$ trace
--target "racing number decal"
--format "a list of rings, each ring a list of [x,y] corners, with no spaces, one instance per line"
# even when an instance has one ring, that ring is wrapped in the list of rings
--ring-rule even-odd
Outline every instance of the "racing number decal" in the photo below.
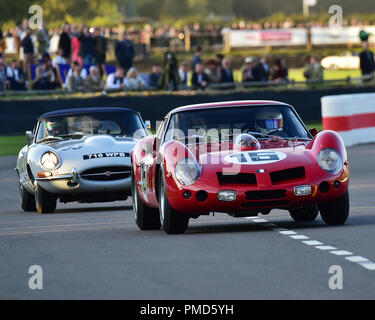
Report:
[[[247,165],[255,165],[266,164],[275,162],[280,161],[286,158],[286,154],[278,151],[250,151],[246,152],[242,152],[229,155],[224,158],[225,161],[231,163]]]

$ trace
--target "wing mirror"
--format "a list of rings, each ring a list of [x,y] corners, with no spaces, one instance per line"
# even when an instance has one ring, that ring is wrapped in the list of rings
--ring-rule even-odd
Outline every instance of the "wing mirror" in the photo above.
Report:
[[[34,135],[32,131],[26,131],[26,138],[29,143],[31,143],[33,140],[35,135]]]
[[[318,133],[317,129],[315,128],[313,128],[309,130],[310,133],[313,137],[317,135]]]
[[[146,120],[144,123],[145,123],[145,125],[148,130],[151,130],[151,121],[150,120]]]

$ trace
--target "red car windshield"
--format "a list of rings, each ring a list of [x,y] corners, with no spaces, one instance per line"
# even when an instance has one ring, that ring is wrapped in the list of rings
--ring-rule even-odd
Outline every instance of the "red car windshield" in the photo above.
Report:
[[[235,107],[184,111],[172,114],[166,131],[165,141],[195,136],[199,137],[208,136],[213,139],[220,139],[224,136],[233,135],[244,133],[258,134],[257,137],[264,138],[270,135],[278,136],[284,138],[289,138],[310,139],[309,133],[303,125],[292,109],[286,106],[262,106],[256,107],[253,106],[249,107]]]

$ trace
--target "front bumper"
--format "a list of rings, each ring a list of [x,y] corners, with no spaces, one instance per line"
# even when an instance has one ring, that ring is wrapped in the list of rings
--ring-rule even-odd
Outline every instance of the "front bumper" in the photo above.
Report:
[[[71,172],[72,173],[57,174],[44,177],[36,177],[35,182],[39,184],[42,188],[51,193],[59,195],[68,194],[72,194],[98,192],[123,192],[126,194],[130,194],[131,188],[131,176],[122,179],[108,180],[105,181],[88,179],[88,178],[96,176],[101,177],[106,174],[85,175],[81,175],[74,167]]]
[[[339,198],[347,192],[349,183],[349,172],[335,176],[326,176],[316,179],[264,187],[247,185],[225,186],[216,186],[208,187],[208,184],[202,183],[198,183],[192,186],[181,186],[175,183],[172,177],[167,178],[170,183],[167,182],[167,192],[170,205],[177,211],[185,213],[222,212],[233,214],[238,216],[256,214],[260,212],[266,212],[273,208],[287,209],[300,207],[306,204],[321,203],[333,200]],[[219,200],[218,191],[235,191],[236,195],[235,199],[231,201],[227,201]],[[311,193],[307,195],[296,195],[295,186],[311,186]]]

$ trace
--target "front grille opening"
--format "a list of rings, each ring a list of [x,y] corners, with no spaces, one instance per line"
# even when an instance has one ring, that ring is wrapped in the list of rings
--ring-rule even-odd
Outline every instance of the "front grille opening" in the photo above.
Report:
[[[232,175],[230,174],[224,174],[221,172],[217,172],[217,177],[220,185],[241,184],[255,185],[257,184],[256,175],[253,173],[240,173]]]
[[[246,194],[246,199],[249,200],[255,200],[274,199],[278,199],[285,198],[286,194],[286,190],[282,189],[278,190],[273,190],[253,191],[247,191]]]
[[[274,184],[285,182],[290,180],[303,179],[307,176],[306,175],[305,169],[302,165],[301,167],[299,167],[283,170],[272,172],[271,171],[270,176],[273,185]]]
[[[244,208],[252,208],[271,207],[276,208],[280,206],[288,206],[290,202],[289,200],[278,200],[274,201],[262,201],[243,203],[241,206]]]
[[[111,181],[128,178],[131,176],[131,170],[130,166],[112,166],[110,167],[100,167],[94,168],[84,171],[80,174],[81,178],[88,180],[97,181]]]

